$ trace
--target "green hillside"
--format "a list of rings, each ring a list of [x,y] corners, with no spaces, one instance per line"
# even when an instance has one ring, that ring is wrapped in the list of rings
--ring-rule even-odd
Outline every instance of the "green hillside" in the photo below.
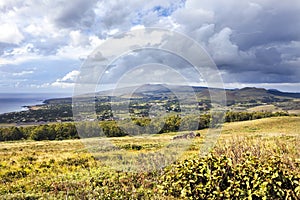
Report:
[[[268,197],[267,199],[281,199],[288,196],[290,200],[300,198],[300,151],[299,147],[300,127],[300,117],[279,117],[251,121],[228,123],[224,125],[216,146],[210,155],[199,158],[198,151],[206,137],[207,130],[200,131],[201,137],[193,139],[191,145],[178,161],[165,169],[149,172],[130,173],[112,169],[108,166],[104,166],[101,160],[97,160],[94,154],[90,154],[88,146],[84,146],[80,140],[46,141],[35,142],[31,141],[1,142],[0,149],[0,181],[0,199],[139,199],[185,199],[189,197],[195,199],[210,199],[221,198],[226,199],[243,198],[262,199]],[[110,142],[124,150],[122,156],[151,152],[162,148],[171,141],[174,136],[182,133],[169,133],[160,135],[114,138],[110,138]]]

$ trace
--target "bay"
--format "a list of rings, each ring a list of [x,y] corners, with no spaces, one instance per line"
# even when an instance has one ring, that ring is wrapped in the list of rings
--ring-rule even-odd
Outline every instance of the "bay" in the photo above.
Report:
[[[25,106],[29,106],[43,104],[43,101],[48,99],[55,98],[70,97],[71,95],[70,94],[54,93],[0,93],[0,114],[6,113],[13,112],[28,110]]]

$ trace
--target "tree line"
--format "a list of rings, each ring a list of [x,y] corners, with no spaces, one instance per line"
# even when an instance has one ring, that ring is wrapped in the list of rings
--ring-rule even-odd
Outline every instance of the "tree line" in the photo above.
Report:
[[[43,140],[54,140],[73,139],[95,137],[103,136],[110,137],[119,137],[128,135],[137,135],[151,133],[158,133],[175,132],[185,130],[197,129],[199,130],[211,127],[214,119],[211,114],[204,114],[199,116],[188,116],[183,118],[178,115],[172,115],[160,120],[153,121],[149,118],[133,118],[132,120],[114,121],[86,122],[79,122],[75,125],[73,122],[48,124],[47,125],[27,126],[0,128],[0,141],[27,140],[34,140],[38,141]],[[268,112],[234,112],[228,111],[224,116],[220,116],[220,122],[231,122],[251,120],[270,117],[284,116],[288,116],[289,114],[285,112],[278,112],[274,113]]]

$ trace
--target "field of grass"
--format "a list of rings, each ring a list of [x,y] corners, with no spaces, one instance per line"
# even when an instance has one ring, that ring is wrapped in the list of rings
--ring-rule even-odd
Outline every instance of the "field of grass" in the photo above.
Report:
[[[277,106],[271,105],[262,105],[253,107],[247,109],[247,111],[252,112],[278,112],[283,111],[282,109],[275,107]]]
[[[114,146],[120,148],[116,151],[93,154],[94,150],[90,144],[98,139],[53,141],[32,141],[0,142],[0,199],[93,199],[181,199],[173,192],[167,193],[162,189],[167,186],[161,181],[164,174],[169,174],[162,170],[139,172],[122,172],[123,166],[96,159],[114,155],[121,156],[120,160],[124,160],[128,157],[160,151],[172,155],[166,146],[172,142],[173,136],[181,133],[170,133],[159,135],[113,138],[106,139]],[[229,123],[224,124],[221,134],[211,154],[219,158],[226,156],[234,166],[245,163],[245,153],[255,156],[259,162],[267,161],[276,156],[283,164],[283,169],[296,176],[300,175],[300,117],[278,117],[249,121]],[[202,145],[207,135],[207,130],[200,130],[201,137],[193,139],[183,153],[178,159],[182,161],[197,159]],[[299,193],[293,193],[291,199],[296,199]],[[156,158],[161,165],[164,157]],[[299,181],[294,183],[298,188],[300,196]],[[113,168],[104,164],[109,163]]]

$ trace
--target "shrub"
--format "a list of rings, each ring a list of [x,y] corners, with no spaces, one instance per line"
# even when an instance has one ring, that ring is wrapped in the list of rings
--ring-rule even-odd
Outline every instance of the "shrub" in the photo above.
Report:
[[[229,158],[225,157],[217,157],[210,155],[206,157],[193,160],[186,160],[166,169],[165,173],[162,177],[161,188],[164,195],[180,198],[199,199],[285,199],[300,199],[300,176],[285,171],[282,163],[279,158],[275,157],[265,162],[261,162],[255,157],[245,153],[243,162],[234,166]]]

